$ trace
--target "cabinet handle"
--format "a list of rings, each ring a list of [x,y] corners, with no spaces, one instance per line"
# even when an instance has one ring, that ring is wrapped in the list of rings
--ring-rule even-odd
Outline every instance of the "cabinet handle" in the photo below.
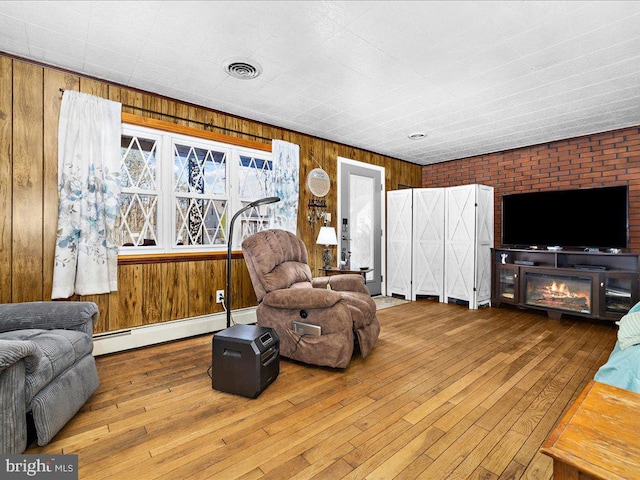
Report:
[[[514,278],[518,278],[518,274],[516,274],[518,273],[514,274]]]
[[[604,286],[604,282],[601,282],[600,285],[601,288],[605,287]]]

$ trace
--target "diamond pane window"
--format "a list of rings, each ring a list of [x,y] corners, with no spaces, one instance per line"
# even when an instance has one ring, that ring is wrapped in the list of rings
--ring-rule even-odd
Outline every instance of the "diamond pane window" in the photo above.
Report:
[[[272,205],[262,205],[264,206],[255,207],[244,212],[240,217],[241,231],[241,239],[244,239],[252,234],[269,228],[269,221]],[[242,207],[246,206],[249,202],[242,202]]]
[[[122,158],[121,177],[121,188],[133,187],[148,190],[157,190],[157,161],[156,157],[157,145],[157,141],[131,136],[122,135],[121,140],[121,154]]]
[[[269,195],[269,185],[273,171],[273,161],[250,156],[240,155],[239,162],[239,195],[243,198],[261,198]]]
[[[226,235],[222,219],[227,207],[227,200],[225,196],[227,189],[227,153],[219,150],[180,143],[174,143],[173,150],[173,186],[175,197],[175,233],[174,244],[178,246],[193,245],[222,245],[226,243]]]
[[[221,250],[228,246],[229,221],[235,212],[251,201],[268,196],[273,189],[273,169],[272,156],[269,152],[210,139],[205,135],[186,135],[183,131],[177,132],[149,128],[145,126],[124,124],[121,137],[121,213],[118,237],[121,254],[126,254]],[[254,232],[268,228],[271,209],[269,205],[243,213],[234,232],[235,241]]]
[[[129,247],[148,246],[156,245],[158,241],[158,197],[159,193],[158,176],[158,141],[153,139],[145,138],[135,135],[121,135],[121,185],[120,226],[118,238],[119,246]]]
[[[178,198],[176,202],[176,232],[175,241],[176,245],[222,245],[226,244],[226,234],[224,226],[224,218],[227,202],[223,200],[202,199],[190,198]]]
[[[121,213],[120,246],[149,246],[157,244],[157,195],[145,195],[139,194],[121,193]]]
[[[226,191],[226,154],[223,152],[186,145],[174,144],[174,192],[179,193],[194,193],[220,195],[224,195]]]
[[[270,159],[260,157],[253,155],[245,155],[241,154],[238,158],[238,193],[242,201],[242,207],[254,200],[272,195],[273,167],[273,163]],[[272,205],[266,205],[260,207],[251,209],[243,213],[240,219],[240,239],[235,236],[238,243],[250,235],[268,228],[271,209]]]

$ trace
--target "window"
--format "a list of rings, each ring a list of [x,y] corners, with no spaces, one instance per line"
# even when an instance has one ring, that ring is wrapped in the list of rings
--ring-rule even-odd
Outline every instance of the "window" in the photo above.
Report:
[[[160,195],[160,189],[157,171],[157,160],[158,138],[142,138],[136,135],[127,135],[123,134],[121,138],[121,153],[122,159],[121,182],[121,216],[119,240],[119,247],[136,246],[158,241],[157,221],[158,217],[158,199]]]
[[[251,201],[272,195],[274,176],[271,153],[142,127],[124,125],[121,140],[121,212],[119,237],[120,254],[192,251],[208,251],[226,248],[228,237],[228,223],[235,212]],[[236,222],[234,244],[238,244],[247,236],[268,227],[272,207],[267,205],[244,213]]]
[[[176,245],[223,245],[227,242],[223,222],[228,199],[227,190],[227,159],[228,151],[203,145],[197,145],[174,141],[172,145],[173,153],[173,176],[172,187],[175,206],[174,236],[173,240]]]

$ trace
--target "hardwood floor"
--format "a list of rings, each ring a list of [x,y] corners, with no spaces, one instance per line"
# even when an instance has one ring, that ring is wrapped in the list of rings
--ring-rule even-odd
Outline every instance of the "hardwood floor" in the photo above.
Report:
[[[81,479],[330,479],[551,479],[552,460],[537,451],[561,415],[606,360],[615,343],[617,328],[613,323],[595,323],[585,320],[550,320],[543,314],[502,307],[472,311],[461,306],[422,300],[378,311],[382,329],[377,345],[365,361],[355,355],[349,367],[343,371],[308,366],[281,359],[279,378],[255,400],[212,390],[207,370],[211,361],[211,335],[97,358],[101,386],[84,408],[45,448],[31,448],[26,453],[78,453]]]

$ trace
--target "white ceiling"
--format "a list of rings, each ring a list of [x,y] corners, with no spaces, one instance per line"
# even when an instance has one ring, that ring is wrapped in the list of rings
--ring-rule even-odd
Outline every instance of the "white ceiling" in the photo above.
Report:
[[[423,165],[619,128],[640,125],[640,1],[490,1],[113,1],[1,1],[0,6],[0,51],[98,78]],[[254,59],[264,68],[261,76],[252,80],[235,79],[223,72],[224,61],[236,57]],[[421,140],[409,140],[408,135],[419,131],[428,136]]]

